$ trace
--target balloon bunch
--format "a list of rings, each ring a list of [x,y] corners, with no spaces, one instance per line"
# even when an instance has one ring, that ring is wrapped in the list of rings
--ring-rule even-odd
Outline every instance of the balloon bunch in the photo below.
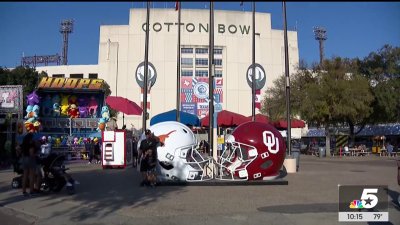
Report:
[[[108,106],[103,106],[101,112],[101,118],[99,120],[98,126],[97,130],[100,131],[104,131],[106,124],[110,119],[110,115]]]
[[[27,99],[28,105],[26,109],[26,113],[27,113],[25,117],[26,120],[24,124],[27,131],[27,132],[32,133],[37,132],[39,129],[41,124],[38,119],[39,119],[39,116],[40,108],[37,104],[39,103],[39,97],[36,93],[36,91],[35,91],[28,95],[27,94]]]

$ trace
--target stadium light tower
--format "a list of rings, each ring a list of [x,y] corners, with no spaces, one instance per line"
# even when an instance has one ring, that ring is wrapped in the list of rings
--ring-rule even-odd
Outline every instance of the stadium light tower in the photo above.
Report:
[[[73,32],[73,20],[71,19],[66,19],[61,22],[60,31],[60,32],[63,36],[63,42],[62,61],[62,65],[67,65],[68,59],[67,60],[68,48],[68,38],[69,34]]]
[[[320,61],[320,65],[321,65],[324,57],[324,47],[323,43],[326,39],[327,41],[326,29],[323,27],[314,27],[313,29],[315,37],[315,40],[318,40],[319,42]]]

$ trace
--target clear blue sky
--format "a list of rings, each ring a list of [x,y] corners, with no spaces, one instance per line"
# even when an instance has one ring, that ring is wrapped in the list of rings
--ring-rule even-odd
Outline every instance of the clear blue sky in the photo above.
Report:
[[[62,37],[59,31],[60,21],[71,18],[75,20],[74,31],[70,36],[68,59],[70,65],[97,64],[98,56],[99,29],[100,25],[127,25],[129,18],[129,9],[146,7],[144,3],[138,2],[0,2],[0,67],[6,67],[10,68],[20,65],[20,60],[23,53],[27,56],[61,54],[62,50]],[[300,59],[304,59],[308,63],[319,62],[318,43],[314,38],[313,26],[324,26],[327,30],[328,39],[325,43],[325,57],[339,56],[352,58],[356,57],[365,58],[370,52],[379,50],[384,44],[400,47],[400,2],[287,2],[287,10],[288,28],[293,29],[297,22]],[[257,2],[257,11],[272,13],[272,28],[277,29],[283,29],[282,2]],[[216,1],[215,9],[251,11],[251,2],[245,2],[242,9],[239,2],[224,3]],[[208,9],[209,2],[182,2],[182,8]],[[175,2],[155,2],[154,7],[161,8],[168,7],[173,9]]]

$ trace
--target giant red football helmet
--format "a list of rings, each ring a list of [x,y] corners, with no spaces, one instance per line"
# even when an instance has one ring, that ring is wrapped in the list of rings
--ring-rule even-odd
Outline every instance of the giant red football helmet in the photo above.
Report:
[[[233,131],[232,135],[228,135],[225,142],[226,146],[218,160],[217,164],[219,169],[216,178],[224,180],[251,180],[272,179],[277,177],[284,161],[286,150],[286,146],[283,138],[278,130],[269,124],[258,122],[247,122],[239,126]]]

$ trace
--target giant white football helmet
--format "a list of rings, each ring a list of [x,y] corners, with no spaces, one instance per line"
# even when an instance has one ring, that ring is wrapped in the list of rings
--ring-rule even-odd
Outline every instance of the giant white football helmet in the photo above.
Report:
[[[181,123],[174,121],[168,121],[155,124],[149,128],[160,140],[162,145],[157,148],[158,162],[157,166],[158,178],[165,181],[202,181],[212,179],[212,175],[204,171],[210,170],[210,164],[213,159],[202,155],[197,151],[197,141],[196,137],[189,127]]]

